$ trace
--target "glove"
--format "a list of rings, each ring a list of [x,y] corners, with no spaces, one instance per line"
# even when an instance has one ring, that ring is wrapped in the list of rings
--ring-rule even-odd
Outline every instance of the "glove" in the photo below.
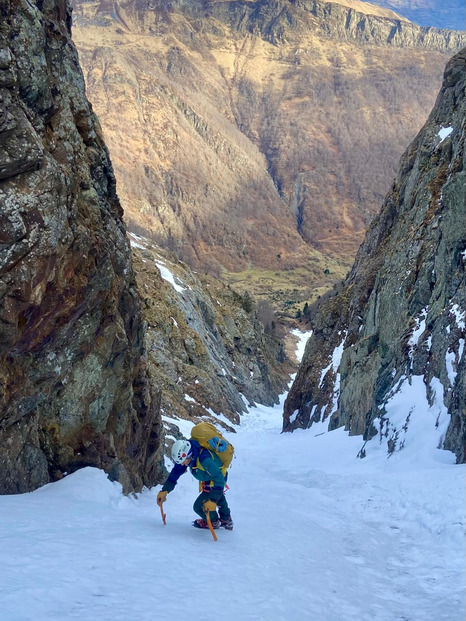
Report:
[[[216,511],[217,506],[215,502],[211,500],[207,500],[203,505],[204,511],[205,513],[212,512]]]
[[[160,491],[157,496],[157,503],[159,506],[163,506],[162,505],[166,500],[168,493],[167,491]]]

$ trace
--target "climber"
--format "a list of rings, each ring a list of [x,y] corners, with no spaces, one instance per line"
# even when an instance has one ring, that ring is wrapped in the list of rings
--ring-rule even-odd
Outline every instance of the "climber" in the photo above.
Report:
[[[181,475],[189,468],[194,477],[200,481],[200,493],[193,505],[193,510],[201,517],[193,522],[194,528],[207,529],[206,513],[209,512],[213,529],[222,527],[228,530],[233,530],[233,523],[230,510],[224,492],[227,475],[226,469],[216,450],[204,448],[194,439],[187,440],[182,439],[174,442],[170,453],[175,464],[157,497],[157,503],[160,507],[166,500],[168,493],[172,491]]]

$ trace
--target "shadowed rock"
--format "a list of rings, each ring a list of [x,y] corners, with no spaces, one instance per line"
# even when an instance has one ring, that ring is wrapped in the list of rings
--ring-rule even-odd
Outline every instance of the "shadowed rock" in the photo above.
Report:
[[[127,490],[155,483],[161,470],[159,396],[147,379],[143,351],[143,329],[139,300],[111,163],[96,118],[84,94],[84,81],[70,37],[70,11],[62,0],[40,3],[0,1],[0,493],[26,492],[87,464],[103,468]]]

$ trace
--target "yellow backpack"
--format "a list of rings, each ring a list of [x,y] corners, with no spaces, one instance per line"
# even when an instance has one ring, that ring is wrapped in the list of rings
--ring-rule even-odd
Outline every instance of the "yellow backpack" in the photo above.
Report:
[[[217,430],[213,424],[206,422],[202,422],[195,425],[191,431],[191,439],[196,440],[200,445],[200,446],[213,452],[219,457],[222,462],[222,471],[224,476],[234,457],[234,448],[232,444],[224,438],[222,434]]]

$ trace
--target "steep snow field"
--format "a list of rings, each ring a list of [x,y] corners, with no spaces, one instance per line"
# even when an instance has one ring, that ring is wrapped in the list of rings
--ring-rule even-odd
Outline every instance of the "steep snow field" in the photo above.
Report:
[[[454,466],[452,454],[412,441],[390,459],[376,437],[366,459],[356,459],[362,438],[348,437],[343,430],[323,434],[323,428],[280,435],[282,405],[250,409],[236,435],[229,436],[236,449],[227,492],[235,524],[234,532],[219,530],[216,543],[208,531],[195,530],[190,524],[195,517],[191,507],[197,493],[197,482],[187,473],[165,503],[168,523],[164,526],[155,500],[158,488],[130,498],[122,496],[119,484],[109,482],[102,471],[87,468],[29,494],[0,497],[0,621],[214,621],[465,621],[465,466]]]

